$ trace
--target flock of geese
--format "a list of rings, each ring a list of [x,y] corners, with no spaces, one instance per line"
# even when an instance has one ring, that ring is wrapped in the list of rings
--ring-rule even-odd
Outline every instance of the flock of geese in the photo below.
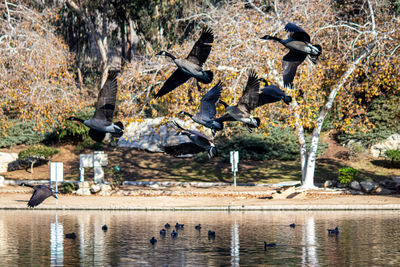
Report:
[[[231,121],[238,121],[243,123],[250,132],[260,126],[260,119],[252,115],[253,110],[266,104],[283,100],[288,106],[292,100],[291,96],[286,95],[284,91],[277,86],[268,84],[263,78],[259,78],[253,69],[248,72],[248,80],[236,105],[229,105],[220,99],[223,85],[219,80],[201,99],[199,112],[193,115],[183,111],[179,114],[190,117],[195,122],[211,130],[213,136],[224,128],[224,122]],[[197,89],[202,90],[199,83],[208,84],[213,81],[214,75],[211,70],[204,70],[203,66],[211,51],[214,40],[213,31],[206,25],[202,30],[199,38],[186,58],[179,59],[166,51],[161,51],[156,55],[169,57],[175,64],[177,68],[164,83],[160,90],[155,94],[154,98],[159,98],[169,93],[192,78],[196,80]],[[94,116],[87,120],[75,117],[70,117],[66,120],[77,121],[89,127],[89,135],[94,141],[102,142],[107,132],[117,138],[122,136],[125,127],[120,121],[113,123],[117,92],[117,74],[110,72],[105,83],[99,92]],[[286,40],[274,36],[266,35],[260,38],[266,40],[272,40],[280,43],[290,51],[283,57],[283,82],[286,87],[292,87],[294,78],[298,67],[308,56],[315,64],[322,51],[321,45],[311,44],[310,36],[300,27],[292,23],[286,23],[285,30],[290,34]],[[179,134],[189,136],[190,142],[165,147],[165,152],[175,156],[198,153],[202,151],[207,151],[210,158],[218,155],[212,138],[198,131],[186,129],[174,121],[173,126],[178,130]],[[35,191],[27,206],[34,207],[50,196],[55,196],[42,187],[34,186]],[[225,108],[225,114],[216,118],[216,103],[222,104]],[[260,89],[260,82],[264,82],[266,86]]]

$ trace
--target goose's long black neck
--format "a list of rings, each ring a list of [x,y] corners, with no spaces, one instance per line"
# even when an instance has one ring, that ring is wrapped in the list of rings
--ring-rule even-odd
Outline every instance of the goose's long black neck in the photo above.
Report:
[[[168,52],[164,51],[163,51],[161,55],[163,55],[169,57],[173,60],[174,60],[177,58]]]
[[[185,111],[184,111],[181,113],[191,118],[193,117],[193,115]]]
[[[29,184],[21,183],[20,186],[26,186],[32,188],[34,188],[34,186]]]
[[[269,39],[280,42],[284,41],[283,40],[283,39],[273,36],[269,36]]]

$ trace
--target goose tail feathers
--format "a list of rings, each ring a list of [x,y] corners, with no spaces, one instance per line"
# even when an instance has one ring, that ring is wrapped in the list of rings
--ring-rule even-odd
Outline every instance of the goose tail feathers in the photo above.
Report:
[[[119,121],[114,124],[117,126],[122,130],[124,130],[124,127],[122,122],[120,121]]]

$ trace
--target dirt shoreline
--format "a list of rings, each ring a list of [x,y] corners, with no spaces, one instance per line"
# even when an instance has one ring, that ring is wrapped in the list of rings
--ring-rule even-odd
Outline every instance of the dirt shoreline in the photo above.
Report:
[[[35,209],[48,209],[73,210],[77,209],[90,210],[355,210],[400,210],[400,195],[352,195],[341,192],[318,190],[300,192],[293,197],[288,199],[286,194],[271,194],[270,190],[251,187],[235,188],[227,187],[225,188],[210,188],[204,189],[194,188],[182,188],[160,189],[155,190],[142,188],[133,188],[116,192],[110,196],[92,195],[88,196],[68,195],[59,195],[58,201],[52,197],[47,199]],[[28,209],[27,202],[31,196],[32,190],[26,189],[16,186],[8,186],[0,189],[0,209]]]

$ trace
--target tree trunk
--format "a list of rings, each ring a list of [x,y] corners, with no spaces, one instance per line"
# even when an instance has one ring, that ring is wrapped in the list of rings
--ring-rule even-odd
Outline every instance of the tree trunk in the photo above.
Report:
[[[104,14],[103,21],[103,25],[102,30],[103,34],[102,38],[99,36],[93,24],[82,9],[72,0],[67,0],[68,5],[85,21],[91,32],[95,40],[101,56],[102,66],[102,71],[101,69],[102,75],[101,83],[100,87],[102,87],[104,84],[108,75],[109,65],[108,67],[107,57],[106,44],[107,40],[106,33],[104,32],[107,28],[105,24],[106,24],[106,19]]]
[[[127,48],[126,31],[127,27],[126,26],[126,22],[123,18],[120,24],[121,38],[121,69],[124,66],[127,58]]]
[[[30,169],[30,173],[34,174],[33,173],[33,169],[34,165],[36,162],[36,160],[33,160],[31,163]]]
[[[307,162],[307,150],[305,136],[304,128],[303,127],[300,120],[300,113],[299,106],[295,98],[293,98],[292,105],[294,111],[295,123],[299,145],[301,162],[302,176],[302,183],[304,183],[306,175],[306,170],[307,170],[306,166]]]
[[[372,41],[360,55],[350,66],[340,79],[338,84],[333,88],[329,95],[328,100],[321,110],[317,120],[317,125],[313,132],[312,140],[311,142],[309,151],[306,150],[307,157],[307,163],[305,167],[302,160],[302,171],[303,177],[302,184],[302,188],[307,189],[314,188],[314,178],[316,158],[320,134],[322,129],[323,122],[331,109],[336,96],[338,92],[344,85],[347,81],[349,77],[354,71],[359,63],[368,55],[372,52],[372,49],[375,45],[376,39]],[[302,129],[301,123],[297,123],[297,116],[296,118],[296,128],[300,127]],[[295,105],[298,103],[294,101]],[[303,137],[304,135],[304,129],[303,131]],[[301,147],[301,143],[299,140],[300,145]],[[302,159],[303,161],[303,154]]]

